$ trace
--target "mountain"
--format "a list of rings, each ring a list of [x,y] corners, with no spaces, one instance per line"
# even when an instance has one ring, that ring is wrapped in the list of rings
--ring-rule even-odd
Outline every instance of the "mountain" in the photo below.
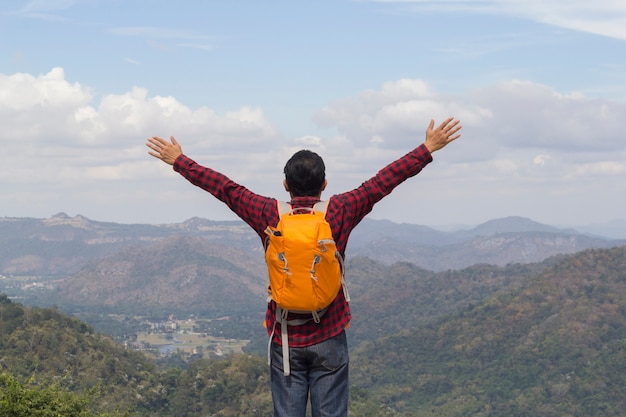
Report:
[[[369,341],[398,333],[409,327],[425,324],[457,312],[469,306],[478,304],[497,293],[507,292],[519,287],[520,283],[550,266],[554,259],[534,264],[514,264],[503,267],[488,265],[476,265],[460,270],[435,272],[426,270],[410,263],[398,263],[388,266],[367,258],[356,258],[347,263],[348,283],[351,299],[350,305],[353,317],[349,331],[351,343],[354,347],[362,342]]]
[[[69,217],[62,212],[47,219],[19,218],[0,218],[0,275],[64,277],[77,273],[87,262],[109,256],[130,247],[150,244],[172,236],[202,237],[206,240],[241,250],[258,259],[263,258],[260,238],[242,221],[214,221],[198,218],[192,218],[182,223],[161,225],[133,224],[129,225],[94,221],[81,216]],[[389,265],[398,262],[411,262],[423,268],[436,271],[463,268],[479,263],[487,263],[500,266],[518,262],[537,262],[555,254],[572,253],[589,248],[606,248],[626,243],[626,241],[586,235],[570,229],[560,229],[543,225],[518,216],[490,221],[469,230],[442,232],[424,226],[394,223],[389,221],[366,219],[352,232],[347,252],[348,257],[365,256]]]
[[[578,228],[581,232],[591,234],[591,235],[602,236],[615,239],[623,239],[624,236],[626,236],[626,219],[616,219],[605,223],[594,223],[584,226]]]
[[[103,395],[98,395],[97,406],[107,408],[112,412],[115,409],[122,410],[134,407],[137,401],[137,394],[157,392],[158,385],[156,366],[141,353],[130,351],[115,343],[110,337],[97,333],[87,324],[53,309],[29,308],[10,301],[4,294],[0,294],[0,368],[20,380],[33,380],[40,384],[51,384],[70,391],[83,392],[93,390]]]
[[[171,314],[181,317],[192,314],[208,317],[230,316],[238,319],[240,324],[232,336],[249,338],[263,345],[266,336],[260,325],[265,308],[267,278],[263,262],[233,249],[192,237],[173,237],[152,245],[135,247],[87,265],[78,273],[56,283],[44,305],[54,304],[66,311],[74,313],[91,323],[93,319],[85,316],[85,312],[117,313],[132,316],[162,317]],[[357,257],[346,262],[347,279],[354,319],[350,330],[353,343],[393,334],[403,329],[406,323],[393,319],[400,312],[411,317],[412,323],[423,323],[451,313],[473,303],[477,303],[499,291],[511,288],[528,275],[546,267],[542,264],[512,265],[505,267],[479,265],[456,271],[432,272],[408,263],[388,265],[366,258]],[[259,354],[266,348],[253,350]],[[229,259],[241,260],[233,264]]]
[[[551,233],[578,234],[577,230],[571,229],[563,229],[539,223],[527,218],[516,216],[512,216],[504,218],[490,220],[469,230],[468,234],[472,236],[491,236],[506,233],[546,232]]]
[[[210,317],[218,317],[224,315],[236,315],[262,311],[267,293],[266,272],[258,259],[239,249],[197,237],[174,235],[149,245],[132,246],[108,257],[90,262],[77,273],[57,283],[54,298],[59,304],[79,306],[83,309],[103,308],[120,313],[134,313],[171,310],[183,314],[197,314]]]
[[[164,417],[217,415],[222,416],[249,415],[270,415],[271,409],[267,367],[264,358],[245,355],[234,355],[221,360],[200,360],[187,365],[186,369],[176,368],[161,369],[141,352],[132,351],[115,342],[109,337],[97,333],[89,326],[54,309],[31,308],[12,302],[4,295],[0,293],[0,367],[2,376],[9,375],[17,381],[36,387],[51,387],[76,393],[87,393],[95,402],[89,406],[103,412],[102,416]],[[20,400],[33,409],[45,408],[46,404],[35,404],[32,398],[17,399],[10,395],[3,399],[5,404]],[[63,415],[51,411],[35,415]],[[22,407],[20,415],[25,415],[26,410]]]
[[[438,320],[423,325],[411,326],[412,317],[399,311],[396,320],[405,319],[406,329],[400,333],[358,346],[350,359],[354,370],[352,376],[358,390],[368,391],[398,415],[415,417],[475,415],[504,416],[521,415],[546,416],[585,415],[619,416],[626,407],[626,381],[623,377],[626,371],[626,246],[607,249],[593,249],[554,259],[537,273],[528,275],[518,287],[495,295]]]
[[[605,249],[590,249],[571,255],[560,255],[537,264],[498,266],[477,265],[462,271],[431,272],[404,262],[390,267],[366,258],[354,258],[352,268],[360,271],[353,284],[354,304],[362,304],[349,332],[356,332],[356,326],[369,329],[369,340],[351,348],[351,413],[358,416],[441,417],[467,415],[514,416],[623,415],[626,363],[626,246]],[[129,410],[136,416],[269,415],[272,405],[268,395],[267,367],[262,357],[235,355],[222,360],[200,360],[179,368],[160,369],[138,352],[130,352],[78,320],[51,309],[25,307],[0,294],[0,368],[22,379],[33,377],[40,383],[50,381],[77,392],[96,388],[99,410]],[[177,261],[165,255],[173,246],[195,253],[186,245],[200,243],[189,237],[163,244],[163,253],[156,250],[151,262],[163,256],[163,264]],[[429,305],[419,314],[414,305]],[[395,327],[398,331],[380,333],[386,327]],[[163,265],[153,265],[155,272],[162,269]],[[463,298],[467,291],[471,299]]]
[[[440,232],[420,226],[404,224],[400,225],[389,222],[380,223],[366,219],[353,233],[348,252],[349,256],[365,256],[389,265],[398,262],[410,262],[429,270],[440,271],[459,269],[478,264],[489,264],[503,266],[513,263],[525,263],[538,262],[557,254],[570,254],[590,248],[607,248],[625,244],[626,240],[618,240],[582,234],[572,229],[561,229],[541,224],[522,217],[510,217],[489,221],[472,229],[452,232]]]
[[[219,241],[233,247],[248,248],[257,247],[259,240],[243,222],[216,222],[192,218],[183,223],[169,225],[123,224],[93,221],[82,216],[69,217],[62,212],[47,219],[19,218],[0,218],[0,274],[10,275],[66,276],[76,272],[89,261],[110,255],[130,246],[153,243],[172,235],[201,236],[209,240]]]

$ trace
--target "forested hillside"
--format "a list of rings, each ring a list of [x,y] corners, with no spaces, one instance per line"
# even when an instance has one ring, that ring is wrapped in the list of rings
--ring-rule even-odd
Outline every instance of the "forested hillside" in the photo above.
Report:
[[[358,387],[373,393],[379,401],[406,415],[420,416],[623,416],[626,409],[626,324],[626,246],[607,250],[588,250],[562,259],[542,272],[525,280],[521,287],[508,293],[495,296],[451,316],[423,326],[411,327],[399,334],[379,340],[361,347],[353,354],[353,380]]]
[[[536,264],[515,264],[504,267],[488,265],[477,265],[460,270],[453,270],[442,272],[427,271],[410,263],[403,262],[387,266],[366,258],[357,258],[348,262],[349,282],[353,320],[349,331],[353,347],[361,342],[395,334],[407,328],[431,322],[435,319],[449,315],[471,305],[475,305],[498,292],[509,291],[518,286],[526,279],[548,267],[554,260],[549,260]]]
[[[539,264],[513,265],[505,268],[480,265],[464,270],[433,273],[403,262],[387,270],[381,264],[363,259],[353,286],[355,297],[355,320],[350,339],[356,343],[369,328],[369,340],[352,347],[350,416],[368,417],[391,416],[405,417],[458,416],[621,416],[626,408],[625,392],[626,354],[626,247],[596,249],[550,259]],[[128,412],[132,417],[217,416],[271,416],[267,365],[263,356],[234,355],[215,360],[198,360],[164,368],[138,352],[132,352],[78,320],[51,309],[25,307],[0,294],[0,371],[25,383],[28,379],[44,386],[50,384],[78,393],[93,392],[95,412]],[[381,272],[389,272],[376,280],[366,279]]]
[[[140,352],[134,352],[114,343],[110,338],[96,333],[86,324],[64,315],[53,309],[28,308],[15,303],[0,294],[0,370],[20,381],[33,381],[42,386],[53,385],[66,390],[81,393],[94,392],[94,408],[103,412],[128,412],[132,415],[161,417],[214,415],[225,416],[248,415],[269,416],[271,407],[266,365],[262,358],[245,355],[232,356],[224,360],[196,361],[184,370],[179,368],[160,369]]]
[[[66,414],[53,414],[54,410],[81,410],[83,400],[62,393],[69,392],[84,395],[91,400],[90,407],[98,417],[113,415],[140,417],[271,416],[272,410],[266,359],[260,356],[246,355],[232,355],[221,359],[197,360],[180,367],[159,367],[140,352],[134,352],[114,343],[110,337],[95,333],[91,327],[54,309],[29,308],[10,301],[4,294],[0,294],[0,387],[6,388],[11,394],[30,394],[30,406],[46,411],[42,416],[60,416]],[[367,393],[354,396],[351,407],[355,415],[376,417],[382,416],[367,398]],[[3,402],[1,410],[24,409],[17,395],[6,397],[0,396]],[[67,407],[59,405],[57,401],[67,401]],[[373,408],[375,412],[359,412]],[[76,411],[76,416],[88,417]],[[41,404],[32,404],[35,399]]]
[[[111,311],[122,313],[145,314],[150,311],[171,312],[182,314],[200,314],[205,316],[236,315],[245,314],[255,310],[262,313],[267,292],[266,272],[260,260],[246,255],[243,251],[197,237],[169,236],[149,246],[133,246],[109,257],[88,263],[78,273],[58,284],[58,289],[53,295],[56,302],[91,310],[106,307]]]

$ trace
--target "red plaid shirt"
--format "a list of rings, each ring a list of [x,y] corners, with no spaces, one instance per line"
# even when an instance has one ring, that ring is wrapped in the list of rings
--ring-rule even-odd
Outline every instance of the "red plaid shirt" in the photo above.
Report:
[[[433,159],[425,145],[421,145],[401,158],[391,163],[381,170],[373,177],[354,190],[330,197],[326,217],[330,225],[339,252],[344,256],[350,233],[357,225],[372,209],[374,205],[405,180],[419,173]],[[230,209],[255,230],[263,242],[265,241],[265,230],[268,225],[276,226],[279,219],[276,199],[259,195],[236,183],[221,173],[200,165],[185,155],[180,155],[175,162],[173,168],[193,184],[207,191],[227,205]],[[300,326],[289,326],[289,347],[304,347],[319,343],[338,334],[349,325],[351,317],[350,308],[342,290],[318,323],[312,320]],[[265,322],[269,335],[275,324],[275,303],[270,301],[266,313]],[[295,197],[290,203],[295,207],[311,207],[320,200],[314,197]],[[276,324],[276,330],[273,337],[276,343],[281,344],[280,324]],[[290,314],[289,319],[299,316]]]

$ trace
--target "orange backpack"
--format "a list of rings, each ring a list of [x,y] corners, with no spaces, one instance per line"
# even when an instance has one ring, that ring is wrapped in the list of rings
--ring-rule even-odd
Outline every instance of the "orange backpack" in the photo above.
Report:
[[[268,226],[265,231],[267,235],[265,257],[269,275],[269,296],[277,305],[276,322],[281,323],[281,330],[285,375],[289,375],[287,326],[302,325],[313,319],[317,324],[342,287],[349,302],[349,297],[345,288],[343,270],[343,260],[336,248],[331,229],[325,218],[328,201],[319,202],[312,208],[301,208],[293,209],[288,203],[277,201],[280,219],[276,227]],[[307,319],[297,319],[287,320],[288,312],[310,313],[311,317]]]

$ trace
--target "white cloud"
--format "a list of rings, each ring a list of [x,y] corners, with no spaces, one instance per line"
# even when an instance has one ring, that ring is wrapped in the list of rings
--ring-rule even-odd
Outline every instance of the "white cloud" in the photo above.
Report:
[[[65,22],[69,20],[56,13],[61,12],[70,8],[77,4],[78,0],[30,0],[21,8],[9,14],[12,14],[21,17],[48,21]]]
[[[541,154],[533,158],[533,163],[538,166],[542,166],[546,165],[547,161],[549,161],[550,157],[549,155]]]
[[[197,34],[184,29],[167,28],[150,26],[133,26],[129,27],[120,27],[109,29],[109,33],[119,36],[128,37],[136,37],[150,39],[150,45],[157,49],[167,49],[166,46],[154,42],[156,39],[164,41],[175,40],[180,42],[176,45],[177,47],[195,49],[206,51],[212,50],[213,46],[207,43],[210,38],[206,35]]]
[[[165,206],[169,200],[173,211],[177,201],[201,199],[203,205],[209,204],[205,194],[183,186],[171,168],[147,156],[146,136],[178,137],[186,153],[201,163],[223,171],[232,178],[265,195],[279,195],[282,165],[293,152],[304,147],[320,153],[326,161],[330,194],[355,187],[377,170],[422,142],[430,118],[440,121],[452,114],[463,122],[462,138],[435,156],[436,169],[429,168],[426,178],[411,182],[396,193],[408,219],[414,216],[411,206],[428,204],[419,197],[434,192],[440,201],[471,197],[477,203],[494,205],[500,195],[509,198],[557,198],[555,190],[566,189],[573,199],[579,183],[609,181],[613,184],[624,183],[626,153],[620,124],[626,104],[608,100],[590,99],[577,92],[560,92],[541,84],[514,80],[456,95],[442,95],[422,80],[401,79],[327,105],[315,119],[338,132],[335,136],[305,135],[285,141],[260,108],[244,106],[222,114],[204,106],[193,110],[174,97],[150,96],[147,90],[138,86],[125,93],[104,95],[96,102],[89,87],[66,80],[63,70],[58,67],[43,75],[0,75],[0,139],[8,156],[0,173],[0,184],[3,188],[2,205],[16,204],[22,207],[46,206],[45,216],[74,207],[83,215],[98,216],[114,205],[121,213],[125,204]],[[180,215],[187,219],[194,210],[188,203]],[[440,215],[451,215],[452,205]]]
[[[76,4],[78,0],[30,0],[20,9],[20,13],[26,14],[33,13],[47,12],[51,11],[64,10],[69,8]]]
[[[409,5],[419,11],[433,10],[437,11],[487,14],[501,14],[520,17],[538,22],[574,30],[587,32],[609,37],[626,40],[626,3],[618,0],[598,0],[594,1],[578,0],[563,1],[559,0],[439,0],[370,0],[381,3],[397,3],[405,6]]]
[[[558,149],[563,152],[586,149],[590,152],[621,150],[623,146],[623,132],[619,115],[626,111],[626,103],[614,102],[609,100],[585,98],[582,94],[562,94],[547,86],[525,81],[513,80],[472,92],[467,96],[467,100],[489,110],[494,117],[485,128],[483,133],[491,138],[490,142],[497,143],[499,147]]]
[[[16,110],[23,110],[35,106],[54,106],[61,107],[87,101],[91,99],[89,92],[78,83],[72,84],[64,80],[64,72],[62,68],[54,68],[48,73],[36,77],[30,74],[19,73],[9,76],[0,74],[0,95],[0,105],[4,108]]]
[[[403,80],[397,83],[387,83],[378,91],[369,91],[352,98],[338,101],[321,110],[316,119],[321,125],[335,127],[357,145],[373,144],[377,146],[407,149],[418,140],[422,139],[428,121],[433,118],[437,123],[450,116],[459,117],[464,127],[464,135],[469,132],[480,141],[484,148],[479,151],[487,155],[493,155],[503,149],[512,148],[578,150],[588,148],[590,152],[620,150],[623,146],[623,132],[620,115],[626,113],[626,104],[602,99],[590,99],[579,93],[561,93],[547,86],[526,81],[513,80],[471,91],[459,96],[440,95],[430,92],[428,88],[416,89],[410,87],[424,82],[416,80],[412,83]]]
[[[356,145],[373,144],[378,146],[407,149],[423,140],[426,127],[432,118],[438,123],[450,116],[466,119],[471,122],[478,122],[489,115],[487,110],[443,96],[434,93],[425,81],[404,79],[398,81],[385,83],[379,91],[370,90],[360,94],[356,97],[338,101],[321,110],[314,118],[320,125],[336,127],[340,133],[351,139]]]
[[[380,167],[422,142],[429,118],[434,118],[438,122],[451,115],[459,118],[463,124],[462,137],[443,151],[444,156],[434,155],[439,167],[433,174],[440,179],[464,178],[476,183],[502,184],[503,188],[500,192],[515,193],[516,188],[509,184],[558,184],[563,181],[570,183],[578,178],[593,176],[600,179],[623,174],[620,170],[626,155],[620,115],[626,114],[626,104],[607,100],[587,98],[578,92],[559,92],[547,86],[526,81],[512,80],[454,96],[437,94],[421,80],[402,80],[396,83],[386,83],[380,90],[370,91],[330,104],[319,113],[316,120],[328,127],[335,127],[349,144],[340,149],[327,145],[326,154],[330,165],[351,178],[362,179],[376,172],[371,167]]]
[[[176,46],[183,48],[196,49],[204,51],[211,51],[213,48],[213,46],[208,44],[194,43],[181,43]]]
[[[306,135],[306,136],[301,137],[295,139],[295,142],[302,146],[307,147],[319,147],[322,143],[323,139],[317,136]]]
[[[113,28],[109,30],[110,33],[121,36],[129,36],[159,39],[185,39],[189,40],[194,39],[207,39],[207,36],[203,35],[198,35],[183,29],[177,29],[149,26],[134,26],[130,27],[123,27]]]
[[[55,68],[48,73],[37,76],[26,74],[0,75],[0,121],[3,127],[0,138],[6,152],[14,157],[6,159],[0,180],[12,183],[81,183],[96,179],[115,180],[127,179],[142,173],[130,169],[148,156],[144,144],[147,136],[158,135],[167,137],[171,134],[178,136],[183,144],[198,152],[207,151],[214,157],[240,150],[242,146],[259,145],[278,138],[276,129],[266,120],[260,108],[243,107],[220,115],[206,107],[191,109],[172,97],[150,97],[145,89],[135,88],[124,94],[103,96],[96,104],[90,89],[80,84],[66,81],[63,69]],[[274,147],[281,146],[278,140]]]
[[[71,84],[64,79],[64,71],[60,68],[54,68],[49,73],[37,76],[21,73],[8,76],[0,73],[0,116],[3,127],[2,135],[6,138],[12,140],[42,142],[48,140],[52,137],[62,141],[72,140],[79,133],[74,119],[74,111],[83,107],[93,98],[89,89],[77,83]]]
[[[585,176],[591,176],[595,177],[602,176],[611,176],[620,175],[626,173],[626,164],[618,161],[600,161],[596,162],[590,163],[575,166],[571,176],[575,178]]]

